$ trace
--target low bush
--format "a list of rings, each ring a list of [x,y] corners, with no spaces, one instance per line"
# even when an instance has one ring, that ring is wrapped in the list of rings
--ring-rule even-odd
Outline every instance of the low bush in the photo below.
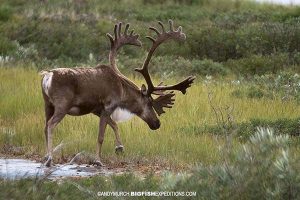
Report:
[[[282,72],[275,74],[255,75],[247,81],[241,81],[246,87],[239,88],[234,90],[231,95],[237,98],[242,98],[246,97],[251,98],[262,98],[262,97],[266,98],[273,99],[277,97],[281,98],[282,101],[295,101],[300,102],[300,78],[299,74],[295,73],[287,72]]]
[[[13,13],[13,11],[12,7],[11,7],[8,5],[4,3],[5,4],[1,4],[0,7],[0,21],[8,21]]]
[[[16,50],[17,46],[16,48],[16,43],[12,41],[8,38],[2,35],[0,37],[0,55],[4,56],[8,56],[13,54]]]
[[[300,50],[299,45],[296,44],[300,39],[300,29],[297,20],[294,22],[288,22],[284,23],[280,22],[270,22],[266,21],[262,23],[246,24],[238,30],[236,35],[237,41],[237,54],[243,57],[248,56],[252,54],[259,55],[268,55],[276,53],[291,52],[299,52]]]
[[[227,75],[229,70],[224,67],[222,63],[215,62],[209,59],[206,59],[202,60],[192,60],[192,68],[191,72],[195,74],[206,75],[220,75],[222,76]]]
[[[236,38],[234,30],[228,30],[213,26],[209,25],[210,26],[205,26],[198,29],[193,30],[190,34],[190,40],[188,40],[189,46],[190,46],[192,55],[200,58],[201,60],[206,58],[221,62],[221,61],[225,61],[229,59],[234,59],[238,58],[236,50]]]
[[[274,54],[266,56],[260,55],[254,55],[236,60],[228,60],[225,64],[225,66],[232,70],[235,74],[238,74],[249,77],[255,75],[255,74],[260,75],[268,73],[278,73],[283,70],[291,67],[289,64],[289,56],[286,54]]]
[[[236,124],[231,128],[231,132],[236,134],[235,136],[243,141],[246,141],[254,134],[258,127],[269,127],[273,129],[275,135],[279,135],[279,134],[291,136],[295,136],[299,137],[300,135],[300,118],[293,119],[289,119],[283,118],[281,119],[272,120],[268,119],[251,119],[247,122]],[[211,133],[216,135],[220,135],[220,133],[223,133],[222,128],[225,128],[215,125],[206,125],[206,126],[198,129],[198,133]]]
[[[255,134],[251,136],[248,142],[236,150],[228,149],[229,153],[224,153],[224,161],[222,164],[211,166],[204,166],[200,165],[195,171],[190,178],[179,181],[173,189],[178,190],[186,190],[197,191],[197,196],[201,199],[296,199],[300,198],[300,175],[299,158],[293,155],[290,151],[289,140],[289,136],[275,135],[271,129],[259,129]],[[223,149],[224,152],[227,150]]]

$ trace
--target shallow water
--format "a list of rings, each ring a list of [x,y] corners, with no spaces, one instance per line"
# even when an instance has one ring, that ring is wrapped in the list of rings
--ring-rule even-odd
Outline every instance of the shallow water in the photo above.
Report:
[[[19,179],[31,177],[46,178],[52,179],[68,177],[86,177],[98,175],[110,175],[116,172],[105,168],[96,168],[92,166],[86,165],[68,164],[60,165],[58,164],[50,168],[46,167],[41,163],[33,161],[22,159],[8,159],[0,158],[0,178],[9,179]]]

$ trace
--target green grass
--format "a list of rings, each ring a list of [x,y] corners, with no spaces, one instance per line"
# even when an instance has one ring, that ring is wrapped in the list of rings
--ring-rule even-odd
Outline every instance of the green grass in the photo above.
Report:
[[[132,161],[137,160],[166,163],[176,166],[188,166],[196,163],[211,164],[219,161],[221,154],[218,148],[224,143],[224,139],[208,133],[197,134],[197,130],[190,128],[216,124],[215,114],[212,110],[208,100],[208,93],[212,94],[212,105],[223,110],[227,105],[234,108],[231,114],[236,122],[244,122],[254,118],[266,119],[295,118],[299,116],[300,108],[296,101],[283,102],[280,98],[271,99],[263,97],[259,99],[236,98],[231,95],[232,91],[246,87],[229,84],[226,80],[216,83],[204,84],[204,79],[198,78],[195,83],[188,91],[187,95],[177,94],[175,106],[161,117],[161,129],[152,132],[141,119],[135,117],[130,121],[119,124],[122,140],[125,146],[125,157],[117,157],[114,153],[114,135],[111,129],[107,128],[103,150],[103,155],[105,162],[117,159]],[[40,77],[35,69],[16,67],[1,67],[0,72],[0,89],[1,93],[0,100],[0,146],[7,144],[24,147],[26,155],[37,155],[41,156],[45,154],[43,102],[40,85]],[[79,117],[66,116],[54,131],[54,145],[58,145],[62,141],[66,144],[60,153],[55,154],[57,160],[63,157],[69,157],[81,151],[93,154],[96,148],[96,141],[98,130],[98,117],[91,115]],[[141,79],[134,82],[141,84]],[[235,147],[239,144],[236,140]],[[174,80],[166,82],[174,82]]]

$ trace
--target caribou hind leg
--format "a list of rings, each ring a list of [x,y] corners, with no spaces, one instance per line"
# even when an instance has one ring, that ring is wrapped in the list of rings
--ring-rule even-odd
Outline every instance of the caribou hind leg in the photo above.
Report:
[[[47,147],[47,152],[48,158],[45,164],[48,167],[50,167],[52,162],[52,141],[53,131],[54,129],[57,125],[65,116],[68,112],[70,108],[69,104],[70,104],[68,100],[66,99],[60,99],[59,101],[54,103],[54,107],[53,108],[54,112],[51,118],[48,120],[46,125],[47,129],[46,137]]]
[[[52,105],[49,103],[45,103],[45,119],[46,117],[45,124],[44,133],[45,133],[46,149],[47,154],[49,151],[48,148],[48,121],[50,120],[54,113],[54,109],[53,105]],[[45,160],[47,160],[49,156],[48,154],[45,156]]]
[[[66,114],[66,112],[63,112],[55,110],[53,116],[51,118],[47,123],[47,152],[48,158],[45,164],[48,167],[50,167],[52,163],[52,141],[53,131],[54,129],[57,125],[64,117]]]

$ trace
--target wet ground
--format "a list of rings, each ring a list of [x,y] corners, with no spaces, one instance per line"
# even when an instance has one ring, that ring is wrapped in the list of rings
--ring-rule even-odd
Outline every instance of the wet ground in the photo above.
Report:
[[[18,179],[32,177],[42,178],[55,179],[63,178],[68,177],[86,177],[98,175],[108,175],[122,173],[122,169],[111,169],[104,167],[96,167],[89,165],[67,164],[57,164],[50,168],[46,167],[41,163],[24,159],[8,159],[0,158],[0,178],[9,179]]]

